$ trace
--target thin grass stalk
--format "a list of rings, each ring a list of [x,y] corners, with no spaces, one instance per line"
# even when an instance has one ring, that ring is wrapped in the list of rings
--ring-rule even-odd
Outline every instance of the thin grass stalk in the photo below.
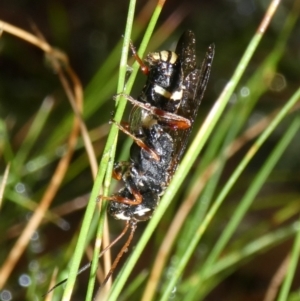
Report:
[[[298,10],[296,9],[291,9],[291,10],[285,21],[272,49],[270,53],[262,63],[258,67],[253,76],[246,82],[245,86],[248,87],[250,92],[248,96],[243,98],[243,104],[247,102],[247,105],[242,105],[238,114],[239,118],[235,121],[235,125],[238,129],[243,126],[253,108],[256,104],[259,98],[267,91],[269,82],[272,80],[278,67],[281,58],[282,58],[287,46],[288,40],[293,29],[294,28],[299,17]],[[300,0],[295,0],[295,7],[299,6]]]
[[[232,93],[243,73],[249,61],[260,41],[263,33],[264,33],[280,1],[272,1],[266,14],[256,33],[251,41],[234,74],[231,81],[226,86],[220,97],[198,133],[194,141],[183,160],[181,165],[178,170],[179,177],[184,177],[194,161],[190,159],[197,156],[211,133],[217,121],[220,117]],[[166,300],[170,294],[178,278],[182,272],[183,268],[187,263],[195,246],[192,242],[188,247],[186,255],[181,259],[177,270],[175,270],[161,300]],[[182,182],[181,178],[177,180],[176,174],[171,184],[156,213],[155,217],[159,215],[160,210],[164,210],[163,203],[169,192],[173,196]],[[199,232],[194,236],[202,236],[202,231],[206,228],[205,226],[202,230],[200,226]],[[209,216],[207,220],[210,220]]]
[[[41,133],[52,109],[54,104],[53,98],[46,97],[36,115],[24,139],[20,148],[16,154],[13,165],[14,165],[14,168],[18,170],[16,173],[21,175],[20,171],[25,164],[28,155],[31,150],[36,142],[38,142],[38,137]]]
[[[181,184],[192,164],[207,140],[220,116],[229,100],[230,96],[235,88],[244,71],[244,70],[255,50],[265,31],[267,26],[279,3],[279,1],[273,1],[270,6],[256,34],[250,43],[239,65],[230,82],[226,86],[223,92],[213,108],[211,112],[198,133],[194,141],[185,156],[175,175],[158,208],[156,213],[150,221],[133,254],[129,259],[122,270],[122,283],[119,277],[117,278],[113,287],[113,293],[110,300],[115,300],[126,280],[129,275],[131,269],[132,269],[155,228]],[[172,283],[168,288],[164,298],[168,296],[173,287],[174,283]],[[175,278],[179,276],[176,272],[173,279],[175,283]]]
[[[221,246],[223,249],[225,244],[234,230],[236,230],[238,222],[241,220],[241,215],[247,210],[249,206],[251,201],[253,200],[273,168],[280,158],[288,145],[299,129],[300,125],[300,120],[298,117],[291,125],[266,162],[254,180],[248,191],[236,210],[232,215],[232,219],[231,220],[218,240],[217,245],[212,251],[218,250],[220,254]],[[212,270],[214,270],[214,265],[217,266],[219,262],[216,262],[216,256],[209,256],[202,268],[200,270],[199,282],[201,278],[201,282],[209,281],[208,277],[217,277],[217,274],[212,274]],[[223,272],[222,270],[219,270],[219,274]],[[227,266],[227,268],[231,269],[231,266]],[[241,258],[241,262],[245,259]],[[213,262],[212,258],[215,259]],[[230,257],[230,252],[228,256]]]
[[[215,287],[225,278],[230,274],[232,274],[241,264],[246,262],[258,254],[276,246],[290,238],[294,236],[298,233],[297,226],[297,222],[289,225],[285,227],[280,228],[258,238],[246,244],[225,256],[213,265],[212,265],[209,277],[206,281],[201,284],[201,288],[198,292],[198,299],[196,300],[201,300]]]
[[[283,260],[281,260],[280,264],[276,271],[273,275],[269,285],[266,291],[265,297],[264,297],[263,301],[273,301],[275,300],[278,293],[279,287],[279,285],[283,282],[283,278],[284,280],[286,274],[287,268],[290,262],[290,251],[285,257]]]
[[[123,301],[130,300],[130,297],[142,286],[146,279],[148,275],[148,272],[146,271],[142,271],[140,274],[131,281],[128,284],[125,289],[122,293],[122,295],[120,296],[118,301]]]
[[[286,105],[283,108],[270,125],[262,135],[258,138],[257,142],[253,145],[226,184],[208,213],[195,234],[194,239],[188,246],[185,254],[180,260],[178,265],[179,273],[173,276],[170,282],[176,282],[175,280],[183,269],[191,255],[194,249],[199,242],[209,223],[231,188],[236,181],[239,176],[253,157],[254,155],[270,135],[275,128],[279,123],[287,114],[291,108],[298,100],[300,96],[300,89],[296,91],[296,92]]]
[[[244,261],[263,251],[271,248],[294,236],[298,233],[298,222],[294,222],[286,227],[283,227],[268,233],[250,242],[240,249],[232,252],[217,262],[215,265],[211,266],[211,270],[207,276],[212,277],[218,274],[227,269],[232,269],[236,265],[240,265]]]
[[[77,141],[79,125],[78,120],[75,119],[71,133],[68,140],[67,149],[65,156],[60,160],[55,171],[50,183],[47,188],[36,210],[12,249],[9,254],[6,261],[1,268],[0,273],[1,274],[0,281],[0,288],[4,285],[7,279],[28,243],[34,232],[38,226],[41,222],[46,211],[50,205],[55,195],[59,188],[67,169]],[[39,47],[44,43],[35,37],[21,30],[6,23],[5,26],[10,28],[18,33],[24,35],[20,38],[22,38],[30,36],[39,41]],[[80,108],[82,99],[77,92],[79,91],[75,89],[75,98]],[[50,50],[48,51],[52,52],[52,48],[47,44]],[[68,94],[66,90],[66,94]]]
[[[208,225],[230,190],[235,183],[237,179],[258,150],[270,135],[275,128],[282,120],[287,114],[291,108],[298,100],[300,96],[300,88],[295,93],[272,122],[268,128],[262,134],[257,140],[247,153],[241,163],[237,167],[235,171],[230,178],[218,196],[216,200],[211,208],[207,214],[204,220],[200,225],[198,229],[195,233],[194,240],[189,244],[187,248],[186,253],[180,260],[176,272],[174,272],[174,275],[171,280],[174,284],[181,273],[183,269],[186,265],[194,249],[199,242]],[[170,285],[168,289],[170,290]]]
[[[116,88],[115,84],[118,80],[118,75],[113,71],[118,67],[119,55],[121,46],[124,41],[120,41],[110,53],[108,57],[90,81],[84,92],[85,105],[84,114],[84,118],[87,119],[96,112],[98,114],[99,110],[106,101],[110,99]],[[134,21],[133,26],[133,31],[131,37],[133,41],[138,38],[148,22],[150,15],[148,8],[151,1],[148,2]],[[64,139],[63,133],[68,129],[71,123],[72,114],[65,116],[64,120],[58,125],[59,130],[55,130],[47,142],[45,149],[51,149],[58,143],[56,142]],[[102,85],[101,83],[106,83]]]
[[[208,165],[208,163],[212,161],[213,158],[218,158],[218,167],[210,178],[206,182],[200,198],[193,210],[192,214],[195,218],[187,225],[188,231],[184,232],[181,234],[177,244],[182,248],[178,247],[178,250],[175,255],[177,258],[181,258],[185,252],[186,248],[190,241],[194,239],[194,234],[197,229],[199,225],[199,221],[203,220],[204,217],[211,202],[216,189],[224,167],[228,158],[225,154],[225,150],[228,146],[229,142],[233,139],[236,133],[235,129],[233,128],[228,132],[229,119],[225,117],[225,121],[216,133],[209,144],[203,159],[201,165]],[[200,166],[198,174],[198,179],[195,180],[194,185],[199,186],[199,179],[204,171]],[[179,214],[181,210],[179,208],[178,212]],[[222,144],[220,147],[220,142]],[[184,215],[187,217],[187,214]],[[206,159],[210,158],[210,160]],[[180,228],[183,226],[179,226]]]
[[[265,163],[259,172],[254,179],[241,201],[238,205],[232,217],[222,233],[216,244],[215,244],[203,266],[203,277],[206,278],[205,274],[209,272],[211,266],[216,260],[233,234],[236,230],[240,222],[246,213],[254,199],[258,193],[261,187],[264,183],[285,149],[295,133],[295,132],[299,127],[299,119],[296,119],[291,125],[283,137],[278,145],[270,155]]]
[[[96,204],[96,200],[100,190],[106,172],[107,166],[111,161],[111,155],[114,151],[116,142],[117,132],[117,128],[113,126],[109,135],[105,149],[102,158],[99,169],[91,195],[86,211],[77,243],[71,265],[69,277],[66,286],[62,299],[64,301],[70,300],[71,294],[73,289],[80,263],[81,259],[84,249],[86,239],[90,224],[95,210]],[[120,71],[122,72],[120,76],[119,88],[123,89],[125,80],[125,76],[127,63],[128,51],[128,47],[129,43],[133,17],[134,14],[135,0],[130,0],[129,11],[126,29],[125,32],[124,43],[127,42],[127,51],[124,44],[122,59],[121,57],[121,64]],[[117,111],[121,116],[125,108],[125,105],[119,106]],[[96,256],[94,256],[94,260],[93,269],[95,269],[95,260]],[[88,290],[90,291],[90,287]],[[98,255],[97,260],[98,262]]]
[[[129,4],[126,26],[123,44],[121,60],[120,59],[119,77],[117,91],[117,93],[121,93],[123,91],[125,84],[125,80],[127,68],[128,50],[131,37],[132,26],[134,18],[136,1],[135,0],[131,0]],[[101,241],[104,219],[106,214],[100,214],[100,218],[99,225],[97,232],[96,241],[90,275],[88,289],[87,293],[86,300],[87,301],[91,300],[94,289],[94,285],[95,281],[96,271],[98,267],[98,258],[100,253]],[[109,191],[113,166],[113,162],[115,155],[116,145],[116,141],[111,149],[111,159],[108,164],[105,178],[104,183],[103,191],[103,195],[107,195]],[[122,117],[125,107],[126,103],[124,100],[124,109],[118,109]],[[110,265],[105,268],[105,275],[110,270]],[[106,212],[106,203],[102,207],[102,212]],[[115,125],[115,130],[118,130],[116,126]]]
[[[284,282],[282,286],[277,300],[280,301],[284,301],[288,299],[289,292],[291,288],[292,282],[295,275],[296,269],[298,264],[300,252],[300,221],[298,218],[298,220],[295,224],[295,230],[297,230],[297,232],[292,250],[289,264],[286,273],[287,271],[286,276]]]
[[[196,199],[195,195],[199,195],[202,191],[204,187],[203,183],[204,179],[209,179],[215,172],[221,168],[219,161],[221,161],[219,157],[218,160],[214,160],[206,169],[197,182],[193,187],[186,189],[190,192],[185,201],[178,210],[176,215],[174,218],[164,241],[161,247],[163,251],[161,255],[160,253],[156,256],[160,257],[164,257],[168,249],[169,245],[167,246],[165,245],[165,241],[168,241],[172,246],[172,242],[170,242],[169,233],[173,232],[173,224],[177,227],[180,223],[179,227],[180,229],[182,224],[178,217],[182,219],[182,215],[187,216],[185,202],[194,203]],[[225,152],[227,160],[232,156],[244,145],[250,140],[255,138],[258,134],[264,130],[278,112],[278,110],[275,110],[265,118],[264,118],[246,131],[246,132],[230,145],[226,148]],[[204,203],[208,201],[209,203],[209,197],[207,200],[207,194],[205,191],[210,187],[210,182],[205,183],[205,188],[199,201],[199,206],[201,206],[201,199],[204,198]],[[162,267],[157,267],[157,259],[153,268],[155,271],[162,269]],[[216,132],[216,136],[222,133],[222,129],[228,129],[224,126]],[[197,225],[199,224],[199,220],[202,220],[201,215],[199,215],[197,221]],[[211,152],[211,148],[207,148],[207,152]],[[294,106],[292,112],[298,107]],[[180,244],[187,245],[180,241]],[[181,236],[185,237],[183,233]],[[151,292],[150,296],[153,294]],[[215,137],[212,138],[215,140]]]
[[[77,139],[79,131],[79,125],[75,119],[72,131],[68,141],[68,147],[66,155],[60,160],[55,171],[50,183],[47,188],[39,205],[36,211],[35,211],[27,225],[15,244],[7,258],[6,262],[2,266],[0,272],[0,287],[2,288],[13,269],[17,261],[20,257],[37,227],[41,222],[57,191],[69,164]]]
[[[4,172],[0,186],[0,210],[2,206],[3,197],[7,181],[10,169],[10,164],[7,164]]]
[[[242,203],[246,204],[245,203],[244,199],[249,199],[253,200],[261,185],[265,182],[266,178],[269,174],[274,166],[277,162],[292,138],[293,138],[299,128],[299,120],[295,120],[295,121],[278,144],[263,167],[250,187],[244,198],[240,203],[238,209]],[[201,282],[201,287],[206,287],[206,282],[211,280],[206,277],[204,273],[201,272],[203,268],[197,268],[201,274],[192,280],[194,284],[196,279]],[[205,261],[203,269],[206,268],[205,271],[210,274],[214,262],[209,262]],[[232,214],[232,218],[229,225],[227,227],[229,227],[233,220],[235,220],[237,212]],[[199,294],[199,287],[195,284],[192,286],[195,287],[195,293],[196,295],[196,290]],[[222,237],[225,235],[222,231],[222,235],[220,239],[218,239],[217,246],[220,240],[222,241]],[[182,241],[179,243],[186,246],[189,244]],[[219,278],[218,274],[213,276]],[[178,255],[176,256],[179,258],[182,256]],[[189,238],[189,242],[193,239]],[[224,273],[224,271],[220,271],[220,273]],[[197,221],[202,220],[198,218]],[[231,269],[230,265],[228,268]],[[216,284],[219,282],[217,280]],[[180,287],[177,289],[180,290]],[[248,204],[250,203],[248,200]],[[210,257],[209,255],[208,261]],[[200,300],[198,296],[198,300]],[[226,227],[225,231],[226,233]],[[192,292],[189,293],[192,294]]]
[[[0,155],[2,155],[5,161],[5,162],[9,162],[13,161],[14,155],[15,155],[10,142],[9,140],[9,136],[7,130],[4,120],[0,119],[0,131],[1,135],[0,146]]]
[[[138,55],[142,58],[146,48],[146,47],[151,37],[159,16],[164,5],[165,1],[160,0],[157,5],[154,11],[148,26],[146,30],[145,34],[138,51]],[[111,293],[109,297],[109,300],[115,300],[118,296],[128,276],[128,275],[121,273],[123,274],[120,273],[116,279],[112,288]],[[133,82],[132,78],[134,79],[136,75],[139,68],[138,64],[136,62],[133,67],[133,70],[131,76],[128,81],[126,85],[125,93],[129,92],[126,88],[131,89]],[[117,117],[117,113],[116,116],[116,120],[118,121]]]
[[[242,264],[247,262],[257,255],[270,249],[289,239],[298,233],[297,228],[298,222],[294,222],[287,226],[277,229],[251,241],[248,240],[239,247],[230,252],[214,264],[212,266],[204,282],[200,275],[193,274],[190,279],[185,281],[185,286],[190,286],[189,282],[195,283],[195,280],[201,281],[201,286],[196,286],[194,294],[198,294],[196,300],[201,300],[223,280],[231,274]],[[188,291],[191,291],[190,287]]]

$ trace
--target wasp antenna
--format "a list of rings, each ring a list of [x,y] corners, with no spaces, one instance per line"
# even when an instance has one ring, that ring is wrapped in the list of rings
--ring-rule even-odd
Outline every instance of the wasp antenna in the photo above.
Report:
[[[109,249],[125,235],[130,225],[131,224],[127,221],[125,226],[123,230],[118,237],[114,240],[104,249],[103,249],[98,258],[101,258],[105,252]],[[66,278],[53,286],[53,287],[44,294],[41,296],[44,297],[54,290],[54,289],[58,287],[64,283],[69,279],[67,278]],[[91,266],[91,262],[89,262],[78,270],[77,275],[77,276],[79,275],[86,270]]]
[[[113,273],[119,262],[124,253],[128,251],[127,250],[132,240],[135,231],[137,226],[137,222],[133,220],[132,220],[128,222],[127,221],[126,230],[130,224],[131,228],[130,234],[126,242],[118,254],[115,260],[114,261],[112,266],[110,270],[106,276],[103,282],[100,287],[100,289],[106,284],[110,277]],[[125,235],[125,232],[124,233]]]
[[[149,73],[149,69],[145,64],[138,54],[135,47],[132,42],[131,40],[130,42],[130,47],[133,55],[135,59],[138,63],[140,66],[142,72],[146,75],[150,74]]]
[[[118,237],[114,240],[104,249],[102,251],[99,255],[99,258],[102,257],[103,254],[109,249],[117,242],[125,235],[130,225],[130,223],[131,222],[127,221],[125,226],[124,228]]]
[[[54,290],[56,288],[66,282],[68,278],[65,279],[56,284],[49,290],[44,294],[41,296],[44,297]]]

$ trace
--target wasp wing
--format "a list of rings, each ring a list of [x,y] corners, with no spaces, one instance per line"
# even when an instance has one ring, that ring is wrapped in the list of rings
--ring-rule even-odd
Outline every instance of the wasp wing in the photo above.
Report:
[[[190,120],[192,125],[189,129],[183,131],[179,130],[175,131],[172,135],[176,146],[174,156],[173,172],[175,172],[177,166],[182,157],[187,145],[192,128],[194,122],[209,79],[213,57],[214,57],[214,44],[210,45],[200,68],[200,69],[197,68],[196,57],[196,47],[195,36],[193,32],[189,30],[184,33],[179,40],[175,51],[181,61],[183,76],[183,97],[180,105],[178,109],[177,114]]]

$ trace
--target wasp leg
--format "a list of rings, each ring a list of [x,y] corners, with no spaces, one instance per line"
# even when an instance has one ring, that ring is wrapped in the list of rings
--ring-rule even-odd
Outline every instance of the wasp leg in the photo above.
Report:
[[[119,123],[123,126],[122,127],[129,131],[130,129],[130,123],[128,122],[122,121]],[[114,119],[110,120],[110,122],[115,122],[112,120]]]
[[[160,160],[160,156],[153,150],[145,144],[143,140],[140,139],[135,136],[128,130],[122,125],[118,123],[114,120],[109,121],[113,123],[120,129],[118,130],[120,130],[127,135],[133,139],[138,146],[150,153],[154,160],[158,161]]]
[[[123,168],[126,167],[127,167],[132,164],[131,163],[127,161],[119,161],[121,162],[116,162],[114,165],[113,169],[113,173],[112,174],[114,179],[119,180],[121,180],[123,175]]]
[[[111,196],[98,196],[97,199],[99,199],[101,198],[102,200],[118,202],[124,204],[133,205],[137,205],[141,204],[143,199],[141,194],[137,191],[139,190],[133,189],[131,186],[131,192],[134,197],[134,199],[133,200],[128,198],[123,197],[116,194]]]
[[[173,113],[165,111],[153,106],[148,105],[150,104],[143,103],[126,94],[121,93],[117,95],[119,96],[123,96],[124,97],[134,105],[146,110],[157,116],[163,123],[173,129],[179,129],[183,130],[188,129],[191,127],[191,121],[187,118],[181,116],[175,113]]]

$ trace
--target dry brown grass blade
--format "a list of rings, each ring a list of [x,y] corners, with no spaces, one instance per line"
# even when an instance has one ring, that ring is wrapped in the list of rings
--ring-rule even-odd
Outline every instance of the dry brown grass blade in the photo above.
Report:
[[[8,23],[0,20],[0,27],[2,30],[20,38],[36,46],[44,51],[49,59],[50,62],[57,73],[77,119],[77,122],[73,126],[72,132],[77,132],[77,126],[79,125],[90,164],[93,177],[94,179],[97,173],[98,167],[96,156],[85,124],[82,118],[83,98],[83,91],[81,83],[78,77],[71,67],[67,56],[47,43],[44,39],[41,34],[38,33],[39,37],[23,30]],[[4,275],[10,273],[21,253],[17,252],[13,257],[17,259],[13,262],[12,268],[8,269],[9,264],[6,265],[4,270],[0,269],[0,276],[2,275],[2,271],[5,271]],[[109,232],[108,223],[105,221],[104,230],[104,247],[109,244]],[[104,255],[105,259],[105,269],[110,270],[110,252],[108,252]],[[46,211],[49,207],[51,201],[49,200],[43,208]],[[36,228],[40,224],[41,220],[37,218]],[[72,84],[72,89],[67,78],[68,77]],[[64,175],[67,169],[60,171]],[[72,134],[71,134],[68,145],[70,146],[70,144]],[[61,183],[63,176],[58,178]],[[0,280],[0,287],[6,280],[4,282]],[[56,171],[53,178],[57,178]],[[75,148],[73,144],[71,148]],[[26,234],[33,233],[34,229],[33,231]],[[35,217],[33,214],[32,219]],[[45,194],[47,196],[47,190]],[[41,203],[39,207],[41,207],[42,201]],[[29,238],[27,241],[29,241],[31,234]],[[25,239],[24,239],[23,243],[25,243]],[[37,215],[40,216],[43,214]]]
[[[80,127],[80,123],[77,117],[75,116],[74,121],[67,145],[67,150],[65,156],[61,158],[48,186],[39,205],[32,216],[21,235],[16,242],[9,254],[0,271],[0,288],[3,287],[16,264],[29,242],[33,234],[41,222],[44,216],[57,192],[64,177],[68,167],[77,142]],[[58,53],[47,43],[35,36],[25,31],[0,20],[0,26],[4,32],[8,32],[33,44],[40,48],[49,54],[53,53],[58,58],[57,62],[61,61],[68,62],[68,60],[59,53]],[[76,100],[77,106],[78,108],[82,108],[82,89],[78,82],[74,82],[74,91],[75,95],[72,94],[72,98]],[[66,91],[67,95],[70,93],[71,89]]]
[[[287,273],[287,269],[289,268],[290,258],[290,252],[282,261],[279,267],[272,278],[272,279],[268,288],[264,299],[262,300],[265,301],[274,301],[278,293],[280,287],[282,283],[285,278]]]
[[[3,287],[16,264],[19,259],[24,251],[30,240],[35,231],[41,222],[44,216],[57,192],[64,177],[70,162],[73,153],[75,148],[79,132],[79,121],[75,118],[71,134],[68,141],[68,145],[66,153],[60,160],[48,187],[47,188],[43,196],[39,205],[35,211],[32,216],[21,235],[15,243],[6,260],[1,268],[0,273],[0,288]]]
[[[60,228],[61,223],[66,222],[61,218],[67,215],[74,213],[76,211],[81,210],[86,207],[89,196],[89,193],[75,198],[60,205],[50,209],[48,218],[44,218],[43,223],[51,222],[55,224]],[[8,240],[20,235],[20,234],[24,228],[24,221],[14,225],[7,230],[4,237],[0,237],[0,242],[3,241]],[[104,124],[90,131],[90,137],[94,136],[96,140],[100,140],[105,137],[108,133],[110,127],[108,124]],[[38,205],[39,204],[35,203],[37,205],[32,208],[33,212]],[[0,202],[1,204],[1,199]]]
[[[64,230],[67,223],[68,222],[64,219],[62,217],[73,213],[77,211],[81,210],[86,207],[89,198],[89,194],[85,194],[87,195],[79,196],[72,200],[62,204],[56,207],[51,208],[51,211],[48,211],[43,220],[42,223],[43,224],[51,222]],[[25,222],[21,222],[15,224],[8,229],[7,230],[4,237],[0,237],[0,242],[4,242],[19,236],[24,228]],[[35,203],[36,205],[32,211],[34,211],[38,205],[38,203]]]
[[[78,77],[72,68],[69,63],[68,57],[61,51],[55,48],[48,44],[46,40],[39,33],[40,37],[34,35],[22,29],[12,25],[0,19],[0,27],[3,32],[9,33],[34,45],[44,51],[49,59],[54,69],[58,74],[60,80],[74,112],[77,117],[80,121],[80,126],[81,132],[86,150],[89,158],[93,176],[95,178],[97,171],[98,166],[95,154],[88,133],[87,129],[81,115],[83,107],[83,91],[81,83]],[[64,70],[71,81],[74,92],[73,92],[64,73]]]
[[[0,208],[1,208],[4,192],[6,184],[8,177],[10,166],[10,164],[8,164],[5,169],[4,176],[3,174],[3,179],[0,185]]]
[[[49,288],[50,288],[55,285],[57,277],[58,272],[58,268],[55,268],[52,274],[51,280],[49,284]],[[46,297],[44,301],[50,301],[52,300],[53,292],[51,292],[47,295],[46,296]]]
[[[61,54],[62,52],[52,47],[51,51],[47,53],[47,57],[52,67],[58,75],[58,76],[74,112],[79,121],[81,133],[85,147],[88,156],[93,177],[95,179],[97,172],[98,166],[96,156],[88,132],[87,128],[84,121],[82,117],[83,105],[83,92],[82,85],[77,75],[72,68],[69,63],[67,56]],[[46,41],[42,34],[39,31],[37,27],[33,25],[34,29],[41,40]],[[70,79],[74,90],[73,92],[68,80],[68,76]],[[60,61],[61,56],[66,58],[62,61]]]
[[[84,142],[85,148],[88,156],[93,177],[94,180],[97,174],[98,166],[96,156],[88,132],[87,128],[82,117],[82,101],[77,102],[76,99],[83,99],[83,94],[81,82],[69,64],[64,67],[73,84],[74,92],[77,97],[74,99],[70,86],[64,74],[63,70],[58,62],[55,58],[55,56],[49,55],[52,65],[56,71],[64,88],[76,117],[78,118],[82,137]],[[105,248],[110,243],[109,234],[109,225],[106,219],[104,224],[103,241],[103,247]],[[104,254],[104,265],[105,273],[110,270],[111,263],[111,259],[110,250]],[[101,201],[98,205],[98,210],[101,211]],[[99,243],[101,246],[101,241]],[[103,192],[99,192],[100,194]]]

